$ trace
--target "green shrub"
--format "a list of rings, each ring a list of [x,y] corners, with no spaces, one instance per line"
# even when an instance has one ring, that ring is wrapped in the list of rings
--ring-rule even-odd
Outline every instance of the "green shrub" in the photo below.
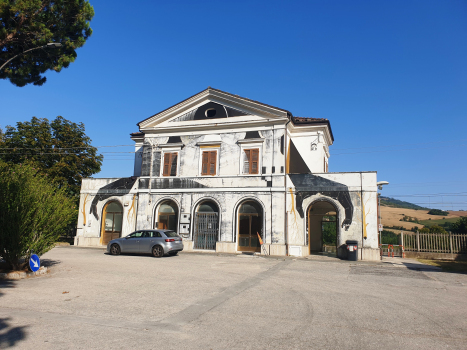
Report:
[[[76,210],[73,203],[66,194],[66,186],[58,187],[45,176],[39,173],[32,165],[25,164],[11,165],[0,161],[0,255],[9,265],[11,269],[16,270],[22,268],[22,259],[28,259],[32,253],[42,255],[53,247],[58,238],[73,218]]]

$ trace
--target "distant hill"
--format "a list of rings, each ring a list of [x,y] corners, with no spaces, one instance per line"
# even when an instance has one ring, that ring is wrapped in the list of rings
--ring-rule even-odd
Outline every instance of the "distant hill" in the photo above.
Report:
[[[404,201],[398,200],[393,198],[381,196],[381,206],[385,206],[397,208],[402,208],[418,210],[430,210],[431,208],[422,207],[418,205]]]

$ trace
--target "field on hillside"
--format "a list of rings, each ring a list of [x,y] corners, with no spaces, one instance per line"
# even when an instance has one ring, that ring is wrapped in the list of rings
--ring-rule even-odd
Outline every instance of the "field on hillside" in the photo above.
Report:
[[[416,225],[419,229],[423,227],[423,225],[412,222],[398,221],[405,216],[416,218],[420,221],[425,220],[442,220],[443,216],[436,215],[431,215],[427,214],[428,210],[419,210],[381,206],[381,217],[382,223],[384,227],[401,226],[409,230]],[[460,216],[467,216],[467,211],[450,211],[448,216],[444,216],[447,219],[459,219]]]

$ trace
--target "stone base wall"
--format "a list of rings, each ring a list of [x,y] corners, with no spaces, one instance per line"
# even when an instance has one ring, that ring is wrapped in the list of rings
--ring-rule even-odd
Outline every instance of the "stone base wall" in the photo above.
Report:
[[[74,245],[77,246],[85,246],[83,247],[90,246],[105,246],[100,244],[100,237],[89,237],[79,236],[75,236],[74,241]]]
[[[236,253],[237,251],[237,244],[234,242],[217,242],[216,245],[216,252],[229,253]]]
[[[380,249],[364,248],[362,249],[361,250],[361,255],[359,253],[359,258],[361,257],[361,260],[377,261],[381,260],[380,255]]]
[[[184,251],[193,251],[193,241],[185,240],[183,240],[183,243]]]
[[[269,255],[274,256],[286,256],[286,245],[282,244],[265,244],[264,246]],[[264,255],[264,253],[262,249],[260,253],[257,254],[261,255]]]

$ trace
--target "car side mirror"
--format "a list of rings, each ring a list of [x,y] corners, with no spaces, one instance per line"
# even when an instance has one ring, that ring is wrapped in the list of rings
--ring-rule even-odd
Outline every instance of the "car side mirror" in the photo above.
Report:
[[[126,236],[125,239],[127,239],[132,238],[130,236]]]

